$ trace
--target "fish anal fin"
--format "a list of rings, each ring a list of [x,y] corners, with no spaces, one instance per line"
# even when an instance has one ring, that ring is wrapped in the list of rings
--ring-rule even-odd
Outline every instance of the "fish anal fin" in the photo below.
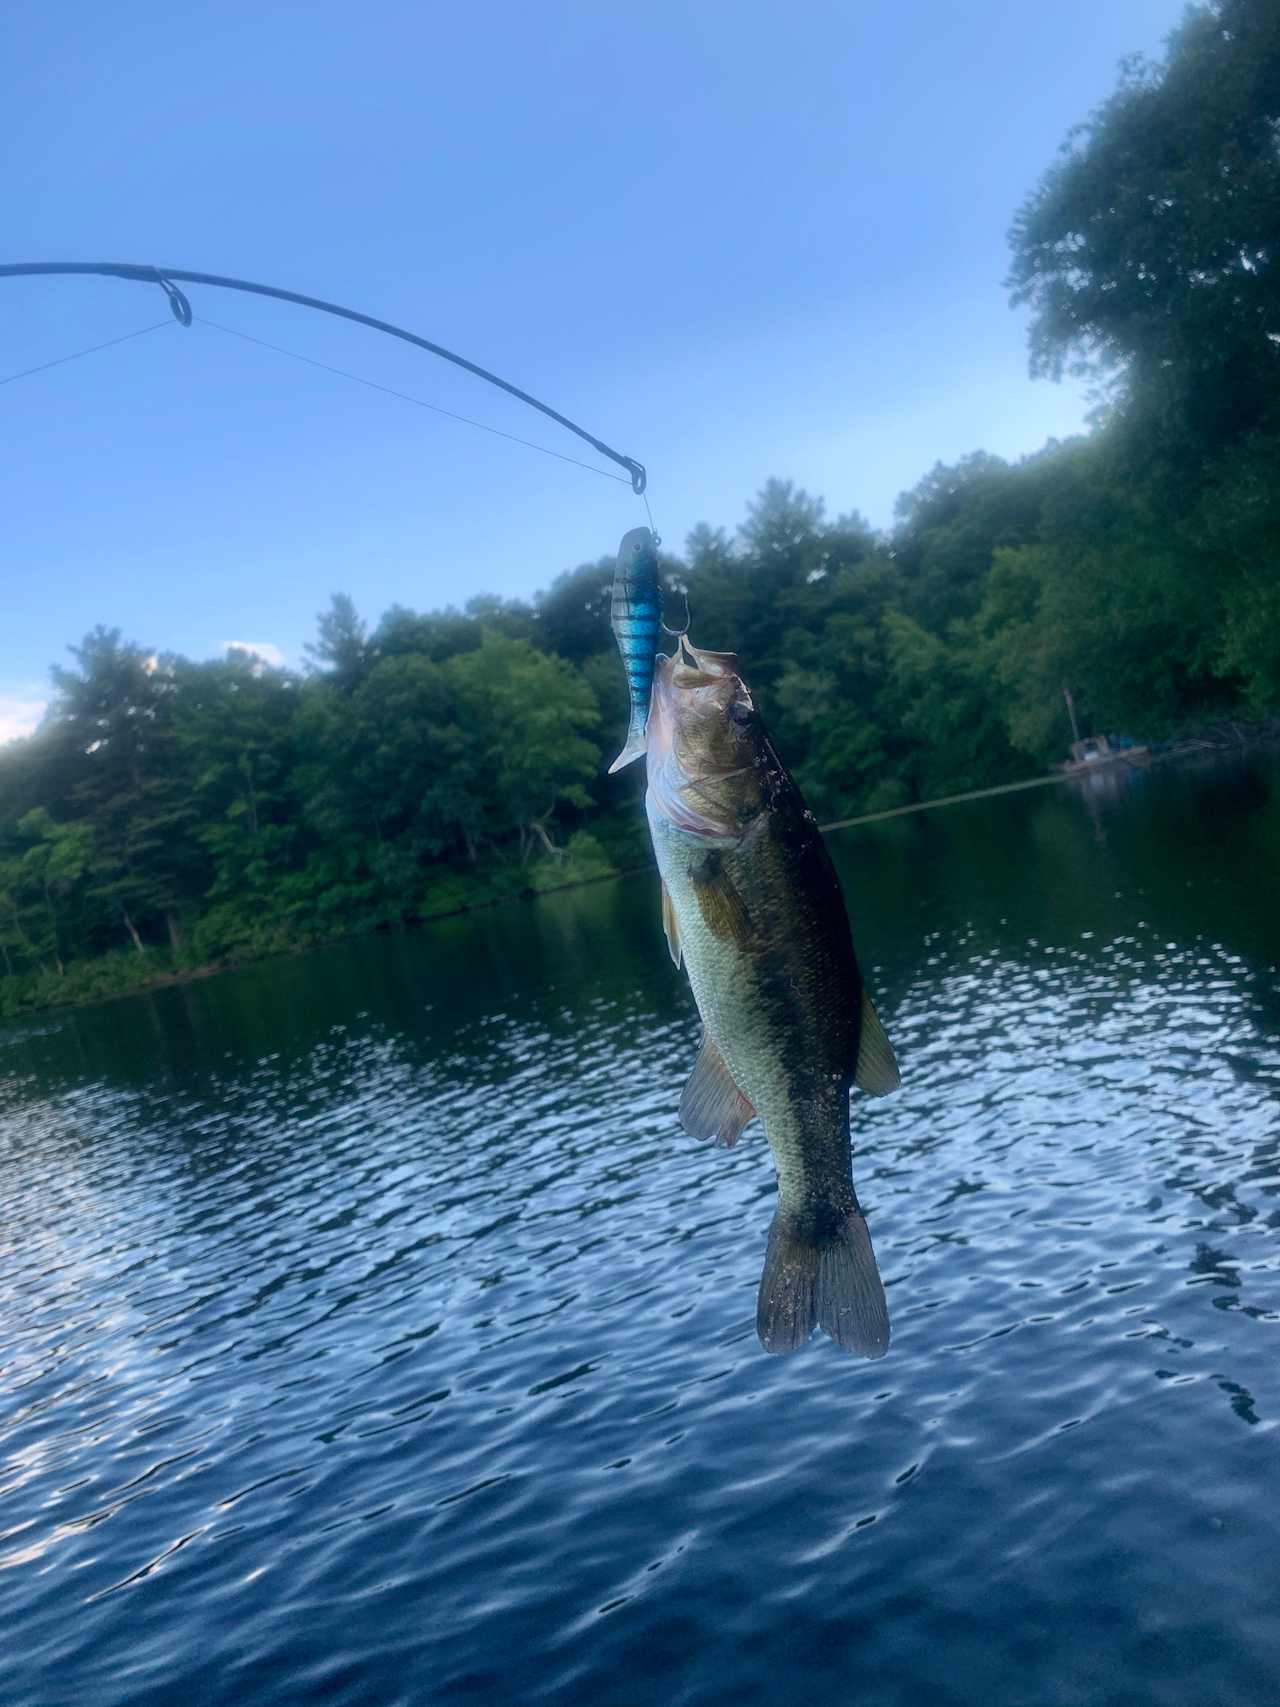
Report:
[[[755,1113],[753,1106],[737,1087],[720,1053],[709,1034],[704,1034],[700,1050],[680,1103],[680,1120],[685,1131],[692,1137],[714,1139],[725,1147],[733,1146]]]
[[[854,1081],[858,1087],[871,1096],[882,1096],[898,1088],[900,1084],[900,1076],[894,1052],[869,995],[864,988],[861,999],[861,1020],[859,1049]]]
[[[752,927],[749,911],[725,870],[719,853],[711,852],[700,867],[691,873],[696,899],[708,928],[716,937],[746,947],[752,941]]]
[[[661,884],[661,905],[662,923],[672,961],[677,969],[682,965],[682,953],[678,922],[668,888],[664,880]]]

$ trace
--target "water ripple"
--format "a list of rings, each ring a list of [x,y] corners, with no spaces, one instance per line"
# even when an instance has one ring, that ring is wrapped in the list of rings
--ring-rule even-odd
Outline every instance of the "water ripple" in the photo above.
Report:
[[[5,1703],[569,1701],[776,1703],[835,1690],[874,1703],[1269,1700],[1280,1652],[1274,1581],[1280,1364],[1280,1140],[1275,927],[1232,911],[1210,879],[1221,849],[1196,850],[1197,794],[1176,791],[1131,813],[1113,803],[1103,844],[1082,805],[1023,801],[840,843],[849,893],[905,1079],[898,1096],[856,1106],[857,1184],[872,1217],[895,1329],[890,1357],[872,1366],[820,1342],[785,1362],[759,1353],[753,1307],[773,1184],[759,1136],[726,1154],[682,1139],[673,1110],[694,1046],[688,999],[663,963],[646,883],[599,888],[406,940],[372,941],[0,1035],[0,1154],[7,1186],[0,1263],[0,1621],[17,1635]],[[1240,827],[1256,870],[1279,852],[1271,819]]]

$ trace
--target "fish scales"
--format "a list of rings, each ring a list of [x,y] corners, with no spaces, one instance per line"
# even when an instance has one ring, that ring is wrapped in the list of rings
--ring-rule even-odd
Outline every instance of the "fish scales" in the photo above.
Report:
[[[835,875],[821,838],[798,801],[790,800],[771,809],[744,846],[710,850],[698,835],[674,828],[659,814],[651,818],[651,832],[659,867],[679,919],[681,946],[698,1010],[736,1082],[762,1120],[778,1163],[780,1200],[799,1210],[807,1203],[842,1200],[844,1208],[853,1207],[847,1096],[856,1061],[861,980]],[[745,936],[719,932],[708,922],[699,894],[709,854],[717,871],[742,899],[750,926]]]
[[[704,1028],[704,1045],[681,1108],[688,1129],[732,1143],[753,1113],[761,1117],[778,1174],[778,1203],[761,1285],[757,1325],[767,1350],[790,1351],[807,1339],[816,1319],[840,1344],[874,1357],[888,1346],[888,1322],[881,1284],[851,1174],[849,1091],[854,1081],[879,1092],[897,1084],[892,1054],[864,991],[839,881],[816,823],[770,743],[731,657],[683,647],[677,658],[660,660],[650,723],[648,815],[655,853],[665,888],[668,933],[687,970]]]

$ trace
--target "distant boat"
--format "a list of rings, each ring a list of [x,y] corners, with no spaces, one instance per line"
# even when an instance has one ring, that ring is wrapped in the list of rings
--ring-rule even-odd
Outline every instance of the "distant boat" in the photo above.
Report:
[[[1120,741],[1113,743],[1106,735],[1078,740],[1072,743],[1070,750],[1071,757],[1056,768],[1068,775],[1089,774],[1103,767],[1123,763],[1145,763],[1151,758],[1151,748]]]
[[[1150,747],[1135,744],[1128,737],[1112,737],[1103,736],[1080,738],[1076,717],[1074,699],[1069,687],[1063,685],[1063,694],[1074,738],[1070,748],[1070,758],[1056,768],[1067,775],[1083,775],[1092,773],[1101,767],[1118,763],[1141,763],[1151,759]]]

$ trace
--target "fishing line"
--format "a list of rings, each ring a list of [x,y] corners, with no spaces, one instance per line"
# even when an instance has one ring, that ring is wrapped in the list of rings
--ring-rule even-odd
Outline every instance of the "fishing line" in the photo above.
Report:
[[[340,317],[400,339],[456,365],[526,403],[592,446],[598,453],[624,469],[637,496],[644,493],[648,476],[642,462],[619,452],[538,398],[477,364],[405,328],[333,302],[277,287],[237,278],[175,268],[162,269],[150,264],[106,262],[28,262],[0,264],[0,278],[27,276],[100,275],[158,286],[165,291],[174,319],[188,327],[193,317],[189,301],[174,281],[212,286],[272,298]]]
[[[106,341],[85,348],[27,369],[18,371],[0,378],[0,385],[6,385],[16,380],[38,374],[81,358],[132,340],[174,324],[173,319],[166,319]]]
[[[531,449],[622,484],[632,484],[628,479],[537,443],[473,419],[352,372],[199,315],[192,318],[197,323],[377,391],[431,411],[447,418]]]
[[[687,590],[682,586],[677,587],[673,586],[670,590],[679,590],[684,602],[684,621],[681,628],[673,628],[667,623],[664,615],[661,621],[662,632],[675,639],[681,639],[688,634],[691,622],[691,618]],[[662,544],[661,537],[657,531],[646,491],[641,494],[643,501],[655,550]]]

